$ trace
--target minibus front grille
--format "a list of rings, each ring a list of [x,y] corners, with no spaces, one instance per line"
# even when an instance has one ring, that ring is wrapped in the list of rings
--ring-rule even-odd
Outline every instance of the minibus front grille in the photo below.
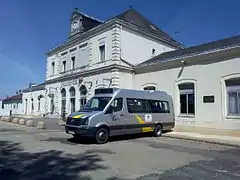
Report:
[[[67,130],[70,131],[74,131],[74,132],[78,130],[78,128],[76,127],[67,127]]]

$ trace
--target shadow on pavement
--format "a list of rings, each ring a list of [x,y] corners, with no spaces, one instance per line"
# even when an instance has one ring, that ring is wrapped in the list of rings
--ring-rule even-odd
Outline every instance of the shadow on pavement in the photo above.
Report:
[[[137,180],[160,180],[191,180],[210,179],[227,180],[225,179],[232,180],[236,180],[240,178],[240,164],[239,160],[235,159],[232,159],[224,158],[224,156],[219,156],[221,157],[215,158],[212,160],[203,160],[195,162],[190,163],[187,165],[179,167],[174,169],[168,170],[161,174],[154,174],[154,173],[139,177]],[[240,149],[235,148],[237,149],[226,150],[228,151],[223,152],[223,154],[234,154],[238,153],[239,156],[240,154]]]
[[[91,145],[96,144],[93,138],[82,137],[74,138],[56,138],[51,137],[44,140],[40,140],[43,141],[54,142],[59,142],[64,144],[75,145],[80,144],[87,145]],[[142,133],[142,134],[124,135],[118,136],[114,136],[109,138],[109,143],[117,141],[125,141],[129,140],[138,139],[149,137],[153,136],[152,135],[151,133]]]
[[[102,160],[99,155],[98,155],[93,152],[87,152],[80,154],[75,155],[67,154],[63,154],[63,152],[54,150],[42,152],[35,153],[25,152],[20,148],[20,144],[7,141],[0,141],[0,180],[17,180],[22,179],[26,180],[51,179],[65,180],[68,179],[91,179],[91,178],[82,174],[87,171],[91,171],[107,169],[107,167],[99,164]]]
[[[11,128],[2,128],[1,130],[0,128],[0,132],[24,132],[24,130]]]
[[[235,148],[223,151],[215,151],[218,155],[208,160],[202,160],[194,162],[191,162],[187,165],[182,166],[177,168],[167,170],[162,173],[150,173],[139,177],[135,179],[138,180],[208,180],[212,179],[225,180],[238,180],[240,177],[240,161],[239,157],[240,153],[240,149],[236,148]],[[117,177],[111,177],[106,180],[124,180],[124,179]],[[230,158],[231,155],[236,155],[231,157]]]

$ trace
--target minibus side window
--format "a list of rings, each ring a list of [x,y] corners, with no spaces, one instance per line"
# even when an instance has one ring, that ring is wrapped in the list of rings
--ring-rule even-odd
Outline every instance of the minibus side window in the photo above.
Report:
[[[112,107],[113,111],[113,112],[117,112],[122,110],[123,108],[123,98],[117,98],[113,100],[110,106]]]
[[[148,100],[148,103],[150,107],[150,112],[153,113],[170,113],[169,103],[166,101],[152,100]]]
[[[127,102],[128,112],[131,113],[145,113],[149,112],[149,110],[147,106],[147,101],[145,99],[141,99],[127,98]]]
[[[170,113],[170,109],[169,104],[167,101],[162,101],[162,106],[164,110],[165,113]]]
[[[115,112],[117,112],[122,110],[123,106],[123,98],[118,98],[114,99],[111,105],[112,105],[114,113]]]

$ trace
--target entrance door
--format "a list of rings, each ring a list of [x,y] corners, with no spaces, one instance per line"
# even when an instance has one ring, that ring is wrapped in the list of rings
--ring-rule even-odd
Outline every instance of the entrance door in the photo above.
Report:
[[[75,112],[75,98],[71,98],[70,100],[71,106],[71,113]]]
[[[27,99],[25,99],[25,114],[27,114],[27,111],[28,103]]]
[[[62,118],[65,119],[66,105],[66,100],[62,100],[61,111]]]

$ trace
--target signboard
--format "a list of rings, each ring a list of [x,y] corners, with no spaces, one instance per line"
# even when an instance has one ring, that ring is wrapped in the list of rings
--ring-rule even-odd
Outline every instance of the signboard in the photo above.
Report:
[[[203,96],[203,103],[214,103],[214,96]]]
[[[62,81],[62,86],[70,86],[74,85],[79,84],[79,79],[72,79],[74,80],[70,80],[63,82]]]
[[[145,114],[145,122],[152,122],[152,115],[150,114]]]

